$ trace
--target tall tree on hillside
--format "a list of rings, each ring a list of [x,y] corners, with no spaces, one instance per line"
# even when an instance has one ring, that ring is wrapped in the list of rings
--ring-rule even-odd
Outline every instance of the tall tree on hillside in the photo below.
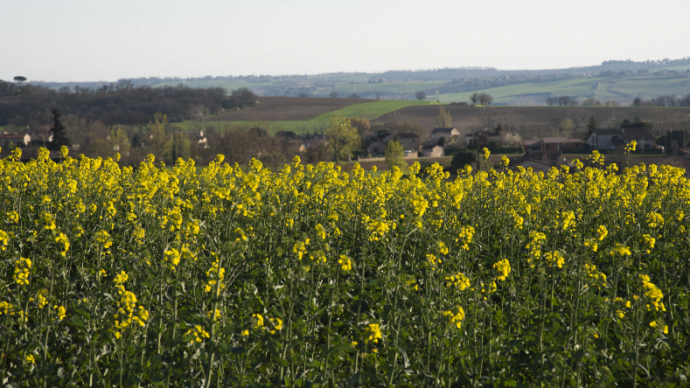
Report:
[[[402,145],[397,141],[392,141],[388,143],[385,153],[385,160],[389,168],[389,169],[393,169],[394,166],[397,166],[402,172],[408,166],[404,159],[404,150]]]
[[[423,91],[417,91],[415,95],[416,99],[421,101],[425,99],[426,97],[426,93]]]
[[[351,125],[350,120],[341,115],[334,115],[330,119],[329,127],[326,133],[329,149],[334,156],[336,162],[347,159],[351,154],[360,144],[360,136],[359,136],[356,128]]]
[[[23,76],[15,76],[14,79],[14,81],[18,83],[19,88],[21,88],[21,83],[27,81],[27,78]]]
[[[599,124],[592,114],[586,125],[586,131],[584,137],[582,139],[586,141],[589,137],[595,130],[599,129]]]
[[[452,117],[450,113],[451,112],[446,111],[444,107],[442,105],[440,108],[439,114],[437,117],[437,127],[440,128],[447,128],[451,127],[452,123]]]
[[[66,127],[62,123],[60,119],[61,115],[58,109],[54,108],[51,111],[51,121],[53,122],[52,126],[49,131],[52,136],[52,141],[48,145],[48,149],[53,150],[59,150],[63,146],[70,147],[70,141],[66,135]]]
[[[149,122],[149,128],[150,138],[146,144],[152,154],[161,159],[166,155],[171,153],[172,147],[172,140],[170,136],[166,131],[168,124],[167,116],[160,113],[154,113],[154,122]]]
[[[475,104],[479,103],[479,93],[475,92],[469,97],[472,103]]]

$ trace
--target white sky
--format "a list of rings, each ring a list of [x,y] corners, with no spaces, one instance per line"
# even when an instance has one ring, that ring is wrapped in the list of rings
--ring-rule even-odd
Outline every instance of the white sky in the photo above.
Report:
[[[33,80],[56,81],[114,81],[119,78],[158,76],[192,77],[209,75],[310,74],[344,71],[374,72],[395,69],[419,69],[472,66],[489,66],[501,69],[538,69],[593,65],[612,59],[624,60],[675,59],[690,56],[690,0],[641,1],[637,0],[587,0],[565,1],[543,0],[422,0],[240,0],[0,0],[0,79],[9,80],[18,74]]]

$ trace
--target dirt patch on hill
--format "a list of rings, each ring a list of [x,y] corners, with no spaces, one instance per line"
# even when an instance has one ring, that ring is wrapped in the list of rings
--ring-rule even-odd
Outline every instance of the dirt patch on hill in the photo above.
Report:
[[[510,126],[517,128],[523,127],[534,133],[538,137],[540,129],[544,131],[542,135],[547,136],[547,127],[552,120],[560,121],[566,118],[570,119],[577,125],[584,127],[590,116],[594,116],[597,121],[601,124],[613,119],[619,122],[625,119],[633,120],[636,116],[645,121],[654,121],[658,119],[660,114],[681,114],[687,116],[690,112],[690,108],[678,108],[668,109],[649,107],[640,108],[630,107],[497,107],[476,108],[469,106],[456,106],[448,105],[443,107],[452,114],[452,125],[462,133],[470,133],[474,126],[475,130],[483,129],[489,121],[495,124],[501,123],[503,127]],[[439,107],[432,105],[422,105],[405,107],[393,112],[385,114],[375,120],[376,123],[383,123],[387,121],[414,121],[430,131],[436,126],[436,119],[439,113]]]
[[[322,114],[345,108],[351,105],[375,101],[368,99],[326,98],[281,97],[280,97],[259,97],[260,104],[256,107],[219,116],[207,119],[210,121],[277,121],[300,120],[309,120]]]

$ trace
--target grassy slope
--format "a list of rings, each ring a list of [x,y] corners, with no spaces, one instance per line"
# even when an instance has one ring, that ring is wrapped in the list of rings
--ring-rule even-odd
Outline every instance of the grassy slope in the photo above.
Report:
[[[574,96],[591,94],[596,89],[597,84],[602,78],[588,78],[586,79],[575,79],[558,81],[535,83],[523,83],[493,88],[486,89],[479,91],[472,91],[461,93],[457,93],[443,94],[439,96],[440,102],[468,101],[471,94],[477,92],[482,92],[487,93],[494,97],[494,101],[500,103],[510,103],[517,96],[528,94],[547,93],[554,95],[565,95]]]
[[[644,76],[642,77],[616,78],[596,78],[580,79],[534,83],[524,83],[476,91],[487,93],[494,97],[495,102],[503,104],[514,104],[520,96],[541,93],[549,93],[553,96],[596,97],[603,101],[612,99],[621,100],[629,100],[638,96],[646,98],[669,94],[684,95],[690,93],[690,79],[679,77],[660,77]],[[468,101],[471,94],[475,91],[461,93],[442,94],[439,98],[441,102]]]
[[[364,117],[373,120],[383,115],[408,106],[427,105],[433,104],[432,102],[426,101],[398,100],[382,100],[380,101],[370,102],[352,105],[342,109],[320,115],[310,120],[278,121],[270,121],[270,130],[274,133],[279,130],[292,131],[296,133],[325,129],[331,116],[338,114],[348,117]],[[213,125],[220,129],[227,125],[249,125],[256,122],[244,121],[225,121],[219,122],[209,121],[208,123]],[[176,123],[188,129],[190,122]]]
[[[398,100],[383,100],[378,101],[352,105],[336,111],[320,115],[311,121],[325,121],[335,114],[339,114],[348,117],[363,117],[372,120],[385,114],[405,107],[419,105],[428,105],[432,103],[428,101]]]
[[[355,84],[335,86],[337,91],[342,94],[357,93],[374,92],[407,93],[414,93],[421,90],[424,90],[438,87],[446,84],[446,81],[430,81],[426,82],[411,82],[389,83]]]
[[[690,78],[681,78],[643,77],[637,77],[633,79],[626,79],[616,83],[611,89],[635,96],[640,96],[647,97],[668,94],[674,94],[685,95],[690,93]]]

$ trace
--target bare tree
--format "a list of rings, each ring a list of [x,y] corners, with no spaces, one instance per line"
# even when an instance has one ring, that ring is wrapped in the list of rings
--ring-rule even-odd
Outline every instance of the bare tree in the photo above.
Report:
[[[204,127],[204,122],[211,112],[203,105],[194,105],[190,110],[190,115],[195,131],[202,131]]]
[[[329,94],[331,98],[337,98],[338,96],[338,92],[334,90],[335,91],[333,91]]]
[[[558,97],[548,97],[546,100],[546,104],[550,106],[554,106],[558,104]]]
[[[485,130],[494,131],[498,124],[505,121],[504,112],[499,108],[488,108],[488,107],[480,110],[478,115],[479,121]]]

